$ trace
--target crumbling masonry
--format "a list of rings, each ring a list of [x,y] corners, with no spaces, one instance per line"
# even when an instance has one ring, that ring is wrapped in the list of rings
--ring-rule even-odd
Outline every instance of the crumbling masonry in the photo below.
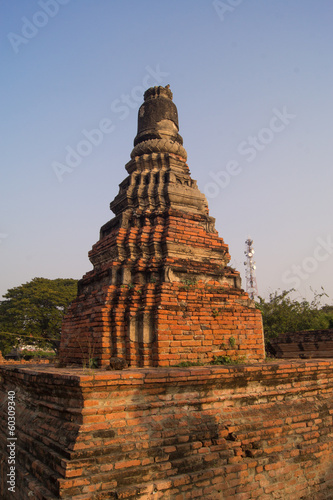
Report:
[[[228,266],[228,248],[214,230],[214,219],[209,217],[205,198],[189,175],[185,152],[178,131],[177,111],[168,88],[157,87],[147,91],[139,113],[139,125],[131,160],[126,166],[129,176],[120,184],[120,192],[111,205],[116,217],[102,227],[100,240],[89,253],[94,269],[80,281],[78,296],[65,319],[62,332],[61,357],[64,363],[79,365],[96,359],[101,367],[122,365],[125,361],[133,366],[120,371],[94,370],[73,367],[0,365],[0,498],[6,500],[36,499],[41,500],[117,500],[256,499],[333,500],[333,361],[329,359],[281,361],[239,364],[234,366],[205,366],[171,367],[185,360],[210,361],[214,355],[245,355],[253,361],[264,357],[261,316],[240,286],[239,274]],[[8,490],[10,467],[8,441],[8,395],[15,392],[15,491]]]
[[[80,364],[95,361],[101,367],[109,366],[111,358],[120,358],[132,367],[165,366],[174,365],[184,361],[210,362],[214,355],[246,356],[250,360],[261,360],[264,356],[263,336],[261,314],[241,288],[240,273],[228,266],[230,259],[228,248],[215,229],[215,219],[209,215],[207,201],[190,174],[182,138],[179,133],[177,108],[172,100],[172,93],[168,87],[152,87],[144,93],[144,102],[139,109],[138,130],[130,160],[125,167],[129,175],[121,182],[119,193],[110,205],[115,216],[101,228],[99,240],[88,254],[94,268],[80,280],[78,295],[71,307],[63,324],[60,357],[64,363]]]

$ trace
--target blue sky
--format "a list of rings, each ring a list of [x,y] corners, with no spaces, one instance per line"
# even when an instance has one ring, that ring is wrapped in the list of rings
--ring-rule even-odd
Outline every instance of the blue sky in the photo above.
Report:
[[[217,2],[202,0],[137,1],[131,0],[41,0],[37,1],[3,0],[1,7],[2,124],[0,222],[1,294],[37,276],[49,278],[68,277],[79,278],[92,267],[86,254],[98,239],[100,226],[113,217],[108,206],[118,192],[118,185],[126,176],[125,168],[133,145],[142,90],[153,85],[170,84],[179,113],[180,133],[183,137],[192,176],[207,197],[211,215],[216,218],[216,228],[229,246],[233,265],[242,273],[244,287],[244,242],[249,235],[254,241],[259,294],[265,297],[271,292],[296,287],[296,297],[312,297],[311,289],[319,291],[322,285],[329,297],[325,302],[333,304],[333,279],[332,169],[333,3],[329,0],[228,0]],[[88,135],[96,140],[88,149],[81,145]],[[82,154],[73,159],[65,157],[73,150]],[[104,133],[90,135],[99,126]],[[60,163],[67,169],[59,173]]]

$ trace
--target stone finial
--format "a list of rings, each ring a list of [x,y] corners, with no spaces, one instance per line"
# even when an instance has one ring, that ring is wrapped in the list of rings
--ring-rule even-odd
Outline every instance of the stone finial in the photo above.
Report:
[[[144,94],[144,101],[146,101],[151,98],[161,97],[160,96],[168,98],[171,100],[173,99],[173,94],[170,89],[170,85],[169,84],[164,87],[162,86],[157,86],[149,88]]]
[[[138,116],[138,131],[134,141],[134,148],[131,154],[132,158],[145,154],[156,153],[172,153],[178,155],[186,160],[187,154],[182,145],[184,141],[179,134],[178,115],[177,108],[173,101],[173,95],[168,84],[166,87],[158,86],[149,88],[144,94],[144,101],[139,109]]]

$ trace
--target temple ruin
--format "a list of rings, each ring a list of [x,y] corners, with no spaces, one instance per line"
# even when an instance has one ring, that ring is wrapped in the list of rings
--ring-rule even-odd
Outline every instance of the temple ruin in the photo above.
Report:
[[[1,364],[0,372],[0,498],[7,500],[37,499],[42,500],[117,500],[262,499],[333,500],[333,454],[333,359],[310,359],[263,361],[264,353],[261,314],[241,288],[239,272],[229,267],[228,247],[214,229],[214,219],[209,216],[206,199],[191,178],[178,129],[177,111],[169,88],[155,87],[145,92],[145,100],[139,111],[138,131],[130,161],[126,166],[128,174],[111,206],[115,217],[102,227],[100,238],[89,254],[94,268],[80,280],[77,299],[73,303],[63,325],[60,355],[62,366]],[[226,366],[208,364],[218,355],[234,358],[243,356],[251,362]],[[177,367],[182,361],[200,362],[206,366]],[[126,369],[111,371],[102,368],[122,368]]]
[[[147,89],[138,114],[138,128],[130,161],[126,164],[127,176],[120,184],[119,193],[109,205],[115,216],[101,228],[99,240],[88,254],[94,268],[80,280],[77,298],[72,305],[63,325],[60,356],[63,363],[85,364],[93,359],[101,367],[109,366],[111,358],[118,358],[130,366],[170,366],[183,361],[208,362],[219,355],[244,356],[250,360],[263,360],[264,350],[261,314],[241,287],[240,274],[229,266],[230,257],[227,246],[215,230],[215,219],[209,215],[207,200],[191,177],[182,138],[179,134],[178,115],[170,88],[160,86]]]

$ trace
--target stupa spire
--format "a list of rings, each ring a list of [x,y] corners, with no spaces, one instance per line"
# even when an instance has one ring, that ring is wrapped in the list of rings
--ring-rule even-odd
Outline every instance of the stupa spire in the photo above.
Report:
[[[186,160],[186,154],[179,131],[177,108],[173,102],[171,88],[158,86],[146,90],[138,115],[138,128],[130,161],[126,165],[127,177],[119,184],[119,193],[109,205],[115,216],[101,228],[99,240],[88,254],[94,268],[79,281],[78,296],[71,306],[63,324],[60,354],[61,361],[72,363],[90,362],[91,357],[102,367],[113,366],[115,362],[137,366],[168,366],[184,361],[208,362],[218,355],[246,355],[251,359],[260,359],[264,356],[261,314],[241,288],[240,274],[229,266],[230,257],[227,246],[215,230],[215,219],[209,215],[206,198],[192,178]]]
[[[139,109],[138,116],[138,129],[137,134],[134,140],[134,148],[131,154],[132,158],[146,154],[155,153],[171,153],[179,155],[186,160],[188,155],[182,145],[183,140],[179,133],[178,113],[177,108],[173,101],[173,95],[168,84],[166,87],[158,86],[149,88],[144,94],[144,101]]]

